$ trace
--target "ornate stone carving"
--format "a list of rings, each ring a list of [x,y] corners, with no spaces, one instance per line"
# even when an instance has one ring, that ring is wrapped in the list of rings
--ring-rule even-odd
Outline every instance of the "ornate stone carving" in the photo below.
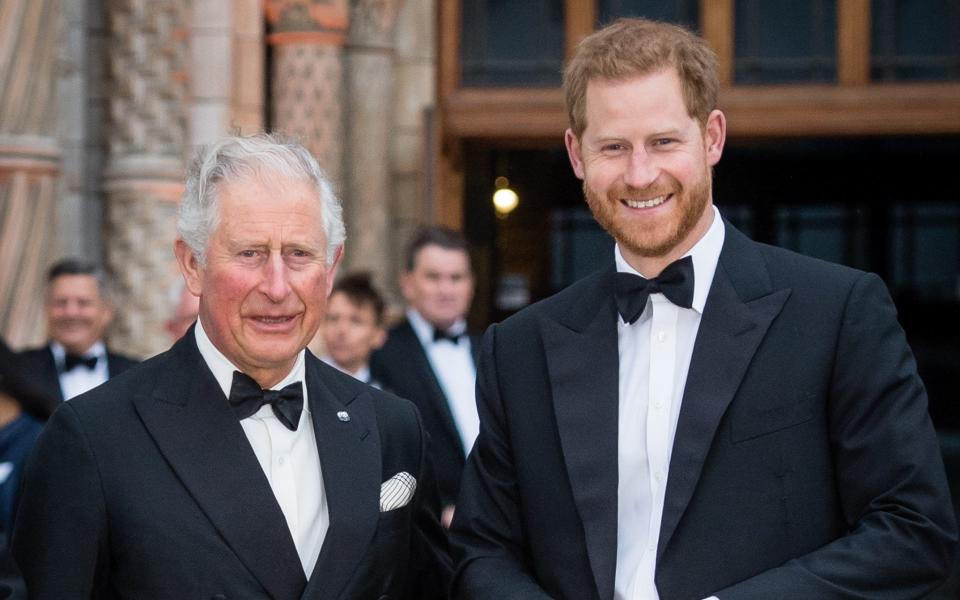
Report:
[[[136,154],[179,157],[183,155],[186,135],[185,103],[187,87],[187,31],[184,20],[187,3],[183,0],[110,0],[108,4],[111,39],[110,68],[111,81],[109,150],[111,158]]]
[[[277,131],[296,136],[316,156],[339,192],[342,188],[343,136],[343,45],[345,41],[348,17],[346,0],[266,0],[265,5],[266,15],[272,31],[266,38],[274,48],[271,88],[273,103],[272,123]]]
[[[110,342],[119,349],[139,356],[149,356],[166,348],[170,344],[163,331],[163,323],[171,310],[165,294],[176,274],[172,250],[174,240],[176,203],[182,189],[183,157],[186,151],[186,67],[188,63],[186,17],[188,6],[187,0],[111,0],[108,5],[111,40],[110,69],[111,77],[109,155],[104,175],[104,185],[108,200],[105,228],[106,262],[113,279],[117,309]]]
[[[343,61],[341,48],[322,45],[297,43],[275,46],[272,88],[274,96],[273,109],[273,122],[277,130],[297,137],[316,157],[338,190],[342,187],[343,125],[342,83],[343,79]]]

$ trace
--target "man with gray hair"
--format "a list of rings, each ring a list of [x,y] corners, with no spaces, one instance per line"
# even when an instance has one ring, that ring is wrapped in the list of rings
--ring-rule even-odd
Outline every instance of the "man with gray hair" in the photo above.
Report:
[[[319,361],[305,349],[322,320],[345,237],[340,204],[314,158],[301,146],[274,136],[228,137],[203,152],[190,171],[180,209],[175,253],[188,289],[200,298],[198,323],[166,353],[64,407],[52,418],[27,469],[13,547],[32,599],[88,598],[443,598],[450,567],[437,514],[438,499],[425,456],[426,437],[414,405],[373,389]]]

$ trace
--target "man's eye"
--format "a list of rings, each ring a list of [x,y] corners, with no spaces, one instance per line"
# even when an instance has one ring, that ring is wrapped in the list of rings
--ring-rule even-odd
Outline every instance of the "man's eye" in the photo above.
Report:
[[[654,141],[654,145],[657,146],[663,146],[668,145],[676,141],[671,138],[661,138]]]
[[[246,249],[248,250],[244,250],[240,251],[239,255],[246,258],[252,258],[256,256],[256,251],[254,250]]]
[[[606,152],[616,152],[620,151],[624,149],[624,145],[617,143],[610,143],[612,144],[607,144],[602,147],[602,150]]]

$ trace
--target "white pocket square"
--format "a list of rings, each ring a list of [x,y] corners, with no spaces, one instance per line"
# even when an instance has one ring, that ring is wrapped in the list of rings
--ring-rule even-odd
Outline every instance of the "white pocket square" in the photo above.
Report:
[[[399,472],[386,481],[382,483],[380,494],[380,512],[385,512],[397,509],[406,505],[412,500],[416,487],[416,479],[410,474],[406,472]]]

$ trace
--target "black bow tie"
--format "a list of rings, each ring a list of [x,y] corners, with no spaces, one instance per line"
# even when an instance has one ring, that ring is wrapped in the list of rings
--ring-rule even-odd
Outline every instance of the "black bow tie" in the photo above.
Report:
[[[448,331],[444,331],[434,327],[433,339],[434,343],[442,340],[447,340],[455,344],[459,344],[459,339],[464,335],[463,333],[455,334]]]
[[[617,272],[615,284],[615,296],[618,310],[625,323],[633,324],[644,311],[649,295],[653,293],[661,293],[675,305],[691,309],[694,289],[694,275],[692,257],[688,256],[669,264],[658,277],[648,279],[629,273]]]
[[[303,396],[301,382],[295,382],[279,390],[262,390],[256,381],[239,371],[235,371],[230,392],[229,403],[240,421],[255,414],[265,404],[269,404],[278,420],[287,428],[293,432],[297,429],[303,407]]]
[[[64,372],[68,372],[81,365],[90,370],[94,369],[98,360],[98,356],[85,356],[67,353],[65,356],[64,367]]]

